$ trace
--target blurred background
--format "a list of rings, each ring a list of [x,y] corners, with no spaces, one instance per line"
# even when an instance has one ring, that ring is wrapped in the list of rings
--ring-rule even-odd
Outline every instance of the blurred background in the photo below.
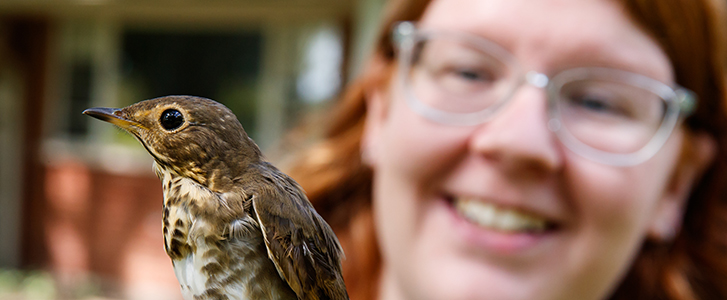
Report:
[[[343,84],[357,73],[369,50],[384,0],[0,0],[0,299],[182,299],[169,259],[164,252],[161,231],[161,187],[151,168],[152,160],[132,137],[109,125],[80,114],[86,108],[99,106],[122,107],[141,100],[172,94],[189,94],[215,99],[230,107],[266,154],[275,161],[281,140],[291,128],[322,111],[336,98]]]

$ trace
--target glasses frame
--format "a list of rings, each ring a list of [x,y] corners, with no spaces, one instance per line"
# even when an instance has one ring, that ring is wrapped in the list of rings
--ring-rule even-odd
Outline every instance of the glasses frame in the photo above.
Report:
[[[513,55],[499,45],[482,37],[461,32],[440,31],[419,29],[413,22],[400,22],[394,26],[392,35],[394,44],[398,51],[398,82],[407,104],[416,113],[432,121],[443,124],[457,126],[473,126],[487,122],[499,112],[500,108],[507,104],[515,93],[525,84],[545,89],[547,95],[549,120],[547,124],[548,129],[556,134],[563,145],[574,153],[593,161],[603,164],[617,166],[633,166],[644,162],[654,156],[665,144],[678,124],[695,110],[697,99],[693,92],[683,87],[671,86],[646,76],[622,70],[599,67],[580,67],[561,71],[550,78],[544,74],[533,71],[525,72]],[[666,109],[663,120],[651,139],[640,149],[630,153],[613,153],[597,149],[579,141],[563,124],[558,106],[559,92],[563,85],[574,81],[590,78],[603,79],[633,86],[653,92],[665,102]],[[498,59],[513,70],[516,80],[504,96],[485,109],[468,113],[456,113],[439,110],[422,103],[407,86],[414,46],[423,41],[434,38],[443,38],[462,41]]]

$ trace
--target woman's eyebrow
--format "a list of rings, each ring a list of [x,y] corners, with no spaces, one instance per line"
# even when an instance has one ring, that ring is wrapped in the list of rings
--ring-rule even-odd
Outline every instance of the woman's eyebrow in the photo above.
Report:
[[[572,67],[581,67],[588,66],[613,68],[640,74],[653,78],[660,81],[667,82],[672,80],[671,64],[667,60],[663,61],[659,56],[656,56],[652,50],[641,48],[633,44],[614,43],[606,41],[591,40],[576,44],[571,47],[564,48],[562,52],[554,57],[551,62],[553,69],[560,70]],[[662,69],[667,66],[666,70]]]

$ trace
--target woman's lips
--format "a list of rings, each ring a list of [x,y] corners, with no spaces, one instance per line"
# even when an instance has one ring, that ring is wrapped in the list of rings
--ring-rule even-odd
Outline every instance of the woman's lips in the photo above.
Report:
[[[463,236],[466,242],[478,248],[484,248],[498,254],[510,255],[533,248],[549,237],[553,236],[559,229],[558,224],[544,217],[510,207],[502,206],[473,197],[450,196],[452,197],[444,197],[453,215],[457,229]]]

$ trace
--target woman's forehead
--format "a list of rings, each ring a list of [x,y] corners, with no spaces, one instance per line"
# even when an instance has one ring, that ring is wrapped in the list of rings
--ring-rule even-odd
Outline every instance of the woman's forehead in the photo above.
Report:
[[[601,0],[433,0],[420,21],[420,27],[426,28],[462,31],[481,36],[496,42],[514,54],[526,68],[546,73],[556,72],[568,67],[589,66],[613,67],[642,74],[669,84],[673,81],[671,64],[667,56],[657,43],[635,24],[628,16],[628,12],[617,1]]]

